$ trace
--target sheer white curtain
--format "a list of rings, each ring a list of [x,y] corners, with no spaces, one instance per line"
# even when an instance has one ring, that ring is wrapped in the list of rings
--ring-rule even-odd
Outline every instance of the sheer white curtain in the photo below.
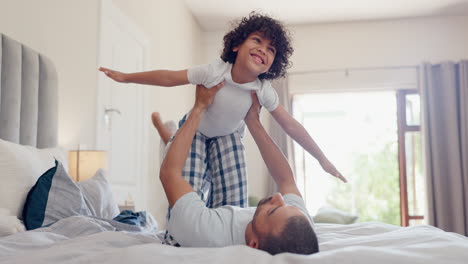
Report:
[[[293,143],[291,139],[284,131],[274,118],[270,115],[270,120],[269,133],[272,138],[287,158],[294,172],[294,166]],[[284,78],[278,79],[272,82],[272,85],[278,94],[279,98],[279,102],[285,109],[287,111],[292,115],[291,99],[289,90],[288,85],[288,77]],[[267,196],[277,192],[277,187],[275,183],[271,177],[268,177],[268,191]]]
[[[468,235],[468,61],[462,61],[458,63],[448,62],[434,65],[428,64],[422,65],[421,86],[423,125],[422,126],[424,140],[428,196],[428,219],[430,224],[447,231]]]

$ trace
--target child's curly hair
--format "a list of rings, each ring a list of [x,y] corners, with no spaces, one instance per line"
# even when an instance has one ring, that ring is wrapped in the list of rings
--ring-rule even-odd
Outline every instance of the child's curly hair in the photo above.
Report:
[[[290,34],[279,21],[265,15],[259,14],[255,12],[251,12],[248,17],[244,17],[237,25],[234,29],[227,33],[224,37],[224,48],[220,58],[224,61],[234,64],[237,56],[237,52],[234,52],[233,49],[243,43],[251,33],[258,32],[262,33],[267,38],[271,40],[271,45],[276,48],[276,56],[268,72],[266,72],[258,76],[259,79],[274,79],[285,76],[287,70],[292,64],[289,59],[293,52],[293,48],[291,46]]]

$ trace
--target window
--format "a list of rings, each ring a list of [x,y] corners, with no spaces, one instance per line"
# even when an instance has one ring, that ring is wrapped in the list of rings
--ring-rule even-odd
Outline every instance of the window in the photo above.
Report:
[[[401,211],[401,224],[405,226],[425,223],[424,218],[424,214],[426,207],[425,199],[426,195],[424,178],[422,172],[422,152],[420,118],[420,105],[419,96],[415,90],[401,90],[397,92],[398,112],[398,130],[399,152],[400,181]]]
[[[423,220],[424,204],[424,197],[421,167],[421,141],[419,125],[419,95],[413,91],[398,92],[396,97],[394,91],[381,91],[377,92],[333,93],[316,93],[293,96],[293,116],[301,122],[327,156],[350,182],[346,185],[324,172],[316,160],[296,143],[294,147],[296,162],[295,166],[298,184],[305,198],[308,209],[314,214],[321,206],[330,206],[359,215],[360,221],[379,221],[399,225],[415,224]],[[401,112],[405,117],[405,123],[401,123]]]

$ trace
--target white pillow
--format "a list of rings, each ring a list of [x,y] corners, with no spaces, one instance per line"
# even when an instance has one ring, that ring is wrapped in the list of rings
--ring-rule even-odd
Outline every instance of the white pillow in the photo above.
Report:
[[[14,216],[10,215],[10,213],[8,209],[4,208],[0,208],[0,237],[11,235],[15,233],[25,231],[25,227],[24,226],[19,220],[16,216]]]
[[[321,207],[313,218],[314,222],[317,223],[323,223],[344,224],[350,224],[354,223],[358,220],[358,216],[349,213],[332,207]]]
[[[68,164],[66,152],[62,148],[39,149],[34,147],[21,145],[2,140],[0,138],[0,208],[4,208],[10,211],[12,215],[21,219],[22,211],[25,200],[28,193],[31,188],[42,174],[49,169],[55,166],[54,159],[55,158],[63,163],[65,168],[68,168]]]

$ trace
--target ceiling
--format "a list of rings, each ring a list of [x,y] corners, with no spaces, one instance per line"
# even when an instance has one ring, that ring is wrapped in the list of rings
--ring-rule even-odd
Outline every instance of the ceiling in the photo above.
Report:
[[[337,22],[390,19],[407,18],[427,16],[456,15],[468,15],[468,0],[185,0],[186,5],[205,31],[224,30],[231,20],[248,15],[252,11],[259,11],[270,15],[288,24],[334,23]]]

